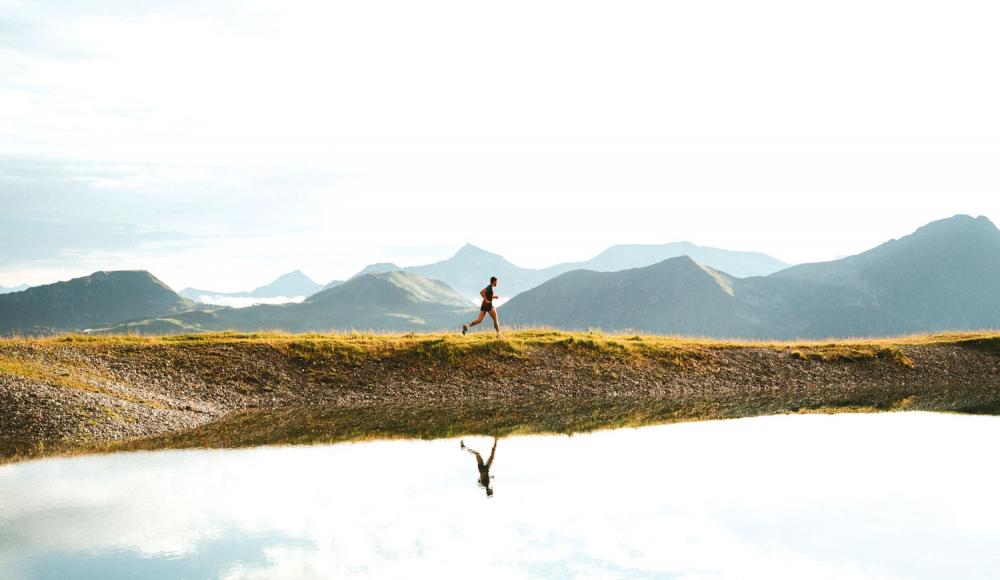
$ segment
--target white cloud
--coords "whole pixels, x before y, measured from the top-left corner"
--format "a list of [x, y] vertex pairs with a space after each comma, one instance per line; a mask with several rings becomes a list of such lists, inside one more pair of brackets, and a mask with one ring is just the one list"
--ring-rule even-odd
[[241, 308], [251, 306], [257, 304], [274, 304], [297, 303], [301, 302], [306, 298], [302, 296], [289, 297], [283, 296], [263, 298], [245, 297], [237, 297], [207, 294], [208, 295], [200, 295], [195, 299], [199, 302], [206, 304], [226, 306], [237, 308]]
[[[267, 247], [256, 226], [267, 221], [300, 245], [276, 247], [256, 263], [277, 273], [301, 267], [319, 278], [345, 278], [368, 262], [397, 259], [386, 248], [411, 245], [436, 249], [418, 259], [439, 259], [468, 240], [529, 267], [586, 258], [613, 243], [688, 240], [717, 246], [766, 251], [791, 262], [824, 259], [865, 249], [934, 219], [960, 212], [1000, 217], [1000, 181], [993, 163], [1000, 150], [1000, 78], [990, 73], [1000, 40], [992, 31], [1000, 10], [991, 2], [959, 1], [945, 10], [893, 0], [839, 3], [836, 10], [793, 2], [695, 4], [570, 2], [486, 4], [451, 2], [412, 3], [389, 0], [363, 3], [181, 3], [168, 8], [134, 3], [106, 9], [15, 5], [9, 11], [13, 39], [0, 47], [0, 154], [29, 160], [60, 159], [109, 171], [84, 183], [112, 211], [114, 193], [127, 193], [164, 212], [163, 225], [174, 231], [195, 228], [244, 238], [248, 247]], [[158, 273], [174, 286], [253, 286], [261, 282], [233, 251], [204, 240], [204, 252], [181, 253], [188, 266]], [[174, 212], [170, 194], [206, 202], [202, 211], [189, 207], [190, 224]], [[8, 284], [33, 263], [7, 267], [0, 275]], [[228, 215], [225, 206], [243, 209], [239, 220]], [[14, 194], [30, 195], [24, 183]]]

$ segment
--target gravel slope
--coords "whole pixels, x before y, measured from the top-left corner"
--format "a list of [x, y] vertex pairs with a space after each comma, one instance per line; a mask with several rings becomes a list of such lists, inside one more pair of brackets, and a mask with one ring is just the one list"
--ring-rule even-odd
[[996, 338], [901, 343], [843, 356], [836, 345], [817, 346], [746, 344], [651, 345], [637, 352], [571, 339], [518, 344], [472, 339], [478, 347], [465, 349], [461, 339], [418, 338], [399, 348], [343, 347], [320, 338], [287, 340], [129, 341], [0, 340], [0, 459], [9, 460], [85, 447], [96, 442], [119, 441], [192, 429], [245, 410], [381, 403], [429, 405], [513, 401], [518, 402], [610, 398], [670, 400], [676, 418], [718, 418], [807, 410], [876, 409], [1000, 412], [1000, 341]]

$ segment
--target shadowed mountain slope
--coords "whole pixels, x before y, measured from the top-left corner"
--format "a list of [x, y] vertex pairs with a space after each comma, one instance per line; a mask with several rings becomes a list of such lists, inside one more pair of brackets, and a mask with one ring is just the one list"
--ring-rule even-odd
[[652, 266], [615, 272], [571, 271], [517, 296], [500, 310], [504, 321], [520, 325], [541, 325], [572, 329], [604, 328], [650, 330], [668, 327], [678, 334], [715, 335], [730, 333], [731, 329], [743, 327], [740, 301], [733, 295], [732, 278], [697, 263], [686, 255], [666, 260]]
[[180, 296], [147, 271], [116, 271], [112, 272], [98, 272], [81, 278], [30, 288], [24, 291], [0, 296], [0, 334], [19, 333], [32, 334], [64, 330], [83, 329], [99, 324], [140, 317], [151, 317], [192, 308], [194, 303]]
[[836, 261], [795, 266], [775, 274], [774, 278], [813, 281], [851, 288], [863, 293], [873, 305], [890, 316], [909, 322], [914, 330], [935, 328], [962, 329], [1000, 327], [1000, 231], [988, 218], [961, 215], [927, 224], [908, 236], [887, 242], [871, 250]]
[[958, 216], [926, 225], [909, 236], [889, 242], [862, 254], [830, 262], [795, 266], [766, 277], [736, 278], [697, 264], [689, 258], [672, 258], [653, 266], [610, 273], [574, 271], [559, 276], [537, 288], [517, 296], [501, 309], [504, 319], [512, 324], [554, 326], [567, 329], [635, 330], [658, 333], [758, 338], [810, 338], [887, 335], [900, 333], [1000, 328], [1000, 232], [988, 219]]
[[167, 317], [130, 321], [101, 329], [102, 332], [134, 332], [148, 334], [164, 334], [213, 330], [282, 330], [296, 332], [362, 329], [367, 330], [433, 330], [455, 327], [474, 313], [467, 301], [442, 282], [405, 272], [396, 271], [358, 276], [333, 288], [317, 293], [304, 302], [278, 305], [259, 305], [243, 308], [222, 308], [181, 313]]

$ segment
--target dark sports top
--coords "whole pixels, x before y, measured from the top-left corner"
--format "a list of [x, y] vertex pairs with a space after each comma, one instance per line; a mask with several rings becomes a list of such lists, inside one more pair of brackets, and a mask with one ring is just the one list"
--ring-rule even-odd
[[485, 290], [486, 302], [487, 302], [491, 303], [493, 298], [494, 293], [492, 285], [488, 285], [484, 290]]

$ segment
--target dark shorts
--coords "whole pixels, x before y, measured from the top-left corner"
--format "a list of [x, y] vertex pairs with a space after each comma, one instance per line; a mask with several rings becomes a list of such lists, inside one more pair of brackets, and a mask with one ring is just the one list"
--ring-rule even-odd
[[483, 302], [480, 310], [483, 312], [487, 312], [492, 311], [493, 307], [492, 303], [488, 302]]

